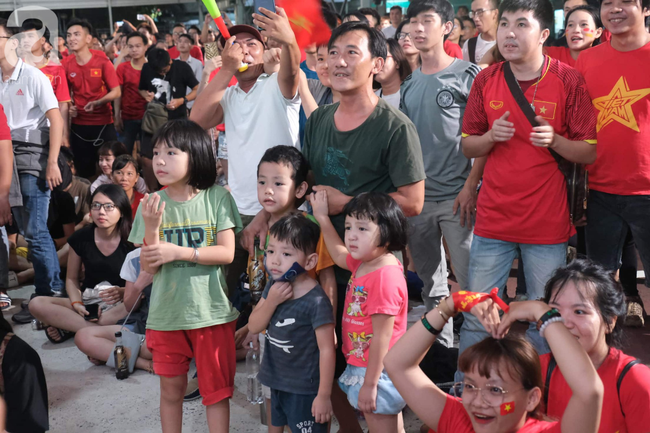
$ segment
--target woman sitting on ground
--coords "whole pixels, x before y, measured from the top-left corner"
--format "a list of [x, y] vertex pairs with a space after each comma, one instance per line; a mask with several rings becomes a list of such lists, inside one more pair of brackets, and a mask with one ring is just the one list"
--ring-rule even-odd
[[[91, 216], [94, 223], [74, 233], [68, 240], [71, 249], [69, 253], [66, 282], [66, 290], [69, 298], [37, 297], [30, 301], [29, 308], [33, 316], [49, 326], [45, 329], [48, 339], [54, 343], [59, 343], [72, 337], [74, 333], [85, 327], [114, 324], [120, 319], [126, 316], [127, 312], [121, 303], [102, 314], [94, 321], [86, 321], [85, 316], [90, 315], [82, 301], [83, 290], [95, 288], [100, 282], [108, 281], [113, 287], [100, 291], [100, 295], [105, 304], [116, 304], [122, 300], [125, 282], [119, 275], [127, 254], [133, 250], [133, 245], [127, 241], [132, 225], [132, 214], [130, 202], [123, 189], [116, 185], [100, 185], [91, 196]], [[80, 285], [82, 265], [85, 270], [83, 280]]]
[[[92, 194], [98, 186], [113, 183], [112, 174], [112, 165], [116, 158], [121, 155], [127, 155], [128, 153], [126, 146], [122, 143], [118, 141], [110, 141], [105, 143], [98, 149], [99, 161], [99, 166], [102, 172], [102, 173], [92, 184], [90, 190]], [[136, 181], [135, 189], [144, 194], [148, 192], [144, 179], [140, 178]]]
[[[146, 370], [153, 373], [152, 364], [152, 354], [143, 343], [146, 329], [153, 275], [141, 269], [140, 264], [140, 247], [128, 254], [121, 271], [120, 275], [126, 282], [124, 298], [124, 306], [129, 313], [127, 323], [121, 320], [115, 325], [88, 327], [79, 330], [75, 337], [75, 345], [96, 365], [106, 364], [113, 356], [116, 332], [122, 332], [125, 348], [129, 362], [130, 372], [135, 368]], [[126, 332], [135, 336], [127, 338]], [[132, 358], [132, 353], [136, 353], [136, 359]]]
[[[529, 308], [511, 308], [500, 321], [498, 311], [492, 307], [493, 299], [489, 298], [463, 309], [463, 302], [469, 301], [465, 296], [475, 296], [470, 292], [461, 292], [445, 299], [418, 322], [396, 343], [385, 358], [384, 365], [391, 379], [409, 406], [424, 422], [438, 433], [471, 433], [476, 431], [532, 433], [552, 432], [573, 433], [595, 433], [598, 429], [603, 398], [603, 385], [587, 354], [570, 330], [565, 326], [559, 313], [540, 301], [531, 301]], [[418, 365], [446, 323], [458, 310], [475, 314], [492, 336], [466, 349], [460, 356], [458, 362], [459, 369], [464, 375], [464, 381], [454, 385], [454, 390], [462, 395], [462, 400], [447, 394], [430, 381]], [[572, 393], [566, 409], [559, 422], [542, 422], [542, 396], [544, 385], [538, 353], [525, 339], [506, 336], [511, 324], [516, 320], [537, 321], [542, 336], [546, 338], [559, 367], [566, 373], [567, 381]], [[459, 302], [453, 302], [458, 295], [466, 299]]]
[[122, 187], [127, 195], [131, 204], [132, 216], [134, 219], [140, 202], [145, 197], [141, 192], [135, 189], [135, 186], [140, 178], [139, 173], [139, 167], [136, 161], [129, 155], [121, 155], [114, 159], [112, 167], [112, 177], [113, 183]]

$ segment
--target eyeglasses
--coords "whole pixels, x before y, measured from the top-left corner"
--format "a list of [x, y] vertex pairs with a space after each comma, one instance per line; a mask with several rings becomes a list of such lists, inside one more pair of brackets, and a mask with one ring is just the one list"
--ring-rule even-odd
[[410, 40], [410, 33], [403, 32], [399, 32], [398, 34], [397, 32], [397, 39], [402, 40], [406, 39], [408, 37]]
[[487, 12], [492, 11], [497, 9], [492, 8], [494, 9], [479, 9], [472, 11], [469, 12], [469, 17], [472, 18], [476, 17], [479, 18], [483, 15], [484, 12]]
[[[453, 385], [454, 395], [458, 397], [462, 397], [464, 401], [470, 401], [477, 397], [479, 392], [485, 403], [492, 407], [499, 407], [503, 402], [506, 396], [510, 391], [505, 390], [499, 386], [488, 384], [482, 387], [478, 387], [472, 384], [464, 382], [458, 382]], [[515, 392], [520, 391], [521, 390], [513, 391]]]
[[8, 39], [12, 39], [11, 38], [10, 36], [0, 36], [0, 38]]
[[105, 203], [93, 202], [91, 205], [91, 209], [95, 211], [98, 211], [103, 207], [106, 212], [111, 212], [116, 208], [115, 204], [111, 203]]

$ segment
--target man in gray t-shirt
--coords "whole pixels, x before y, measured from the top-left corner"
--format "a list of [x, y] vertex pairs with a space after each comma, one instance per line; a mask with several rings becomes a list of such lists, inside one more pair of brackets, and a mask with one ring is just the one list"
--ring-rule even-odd
[[[422, 66], [404, 81], [401, 88], [400, 108], [416, 126], [420, 141], [426, 175], [424, 208], [421, 214], [410, 218], [411, 228], [409, 247], [415, 267], [424, 284], [423, 299], [428, 310], [432, 309], [449, 292], [447, 280], [447, 265], [441, 239], [445, 237], [458, 282], [462, 289], [467, 289], [469, 254], [472, 237], [472, 226], [476, 203], [476, 189], [482, 175], [484, 160], [479, 158], [474, 165], [463, 155], [461, 147], [461, 129], [464, 112], [471, 86], [480, 69], [474, 64], [449, 57], [444, 50], [444, 37], [453, 27], [453, 7], [446, 1], [442, 1], [437, 11], [428, 1], [411, 6], [408, 16], [416, 30], [412, 34], [416, 48], [420, 50]], [[454, 343], [451, 320], [440, 335], [439, 340], [449, 346]], [[432, 24], [414, 26], [413, 22], [422, 23], [433, 15], [439, 15], [440, 20], [432, 20]], [[420, 32], [426, 34], [423, 40], [417, 39]]]

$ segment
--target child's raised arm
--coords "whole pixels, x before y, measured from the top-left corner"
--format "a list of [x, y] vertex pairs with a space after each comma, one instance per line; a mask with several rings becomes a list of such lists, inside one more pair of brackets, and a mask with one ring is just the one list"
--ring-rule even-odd
[[258, 334], [266, 329], [278, 305], [292, 298], [293, 294], [291, 283], [287, 282], [275, 282], [270, 288], [266, 298], [262, 298], [252, 312], [249, 318], [248, 327], [249, 333]]
[[313, 214], [319, 223], [324, 240], [331, 257], [336, 265], [344, 269], [348, 269], [346, 261], [349, 252], [330, 221], [329, 214], [327, 196], [327, 192], [324, 190], [311, 194], [309, 200], [313, 210]]

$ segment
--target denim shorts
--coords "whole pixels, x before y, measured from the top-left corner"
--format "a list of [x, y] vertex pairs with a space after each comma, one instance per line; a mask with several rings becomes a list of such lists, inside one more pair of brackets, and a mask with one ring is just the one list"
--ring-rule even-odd
[[[396, 415], [400, 413], [406, 405], [406, 403], [391, 381], [385, 371], [381, 372], [377, 387], [376, 414], [389, 415]], [[347, 395], [348, 400], [353, 407], [358, 410], [358, 399], [360, 390], [364, 382], [366, 372], [366, 368], [354, 366], [348, 364], [344, 372], [339, 378], [339, 386]]]

